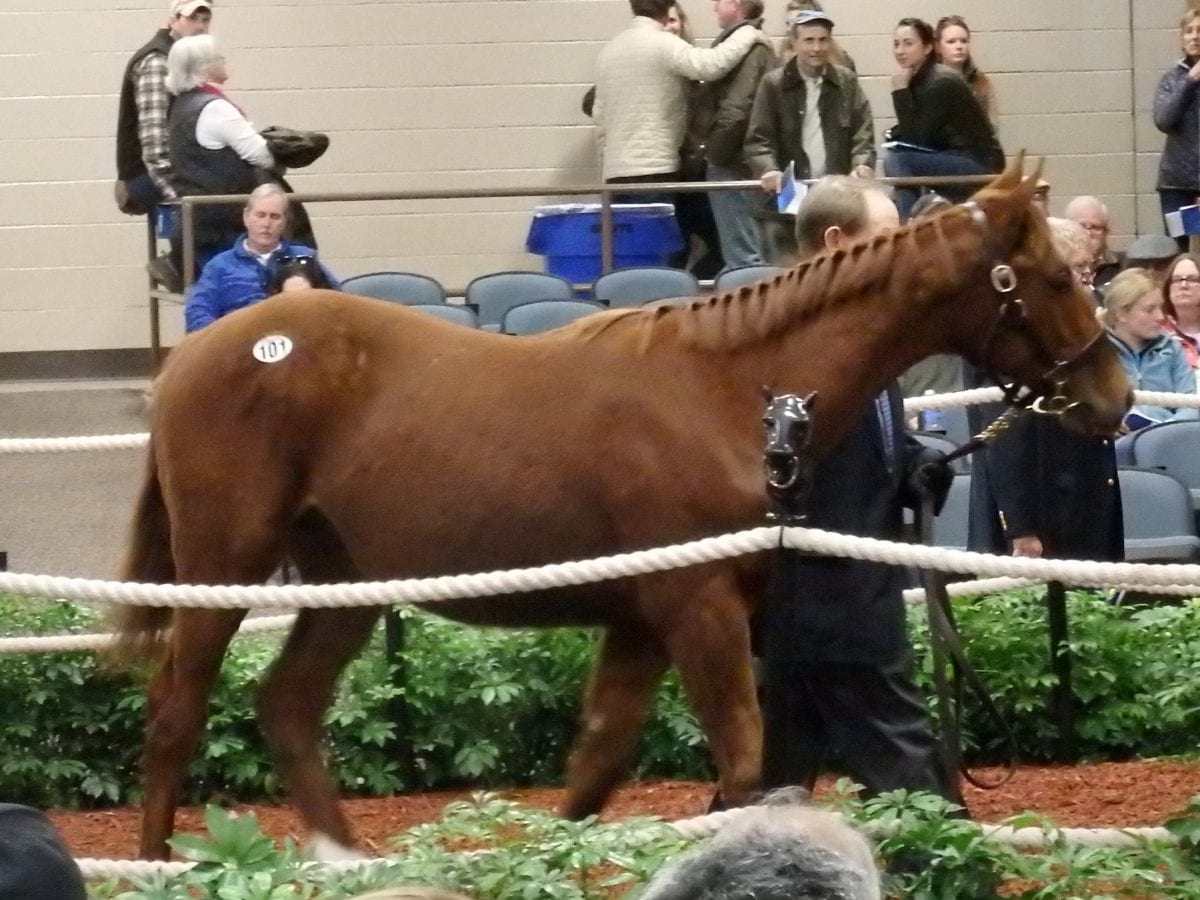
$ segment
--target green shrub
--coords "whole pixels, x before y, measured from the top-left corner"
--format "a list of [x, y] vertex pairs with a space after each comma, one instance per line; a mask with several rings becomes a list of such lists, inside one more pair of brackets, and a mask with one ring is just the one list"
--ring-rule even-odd
[[[1200, 732], [1200, 600], [1155, 607], [1128, 608], [1114, 606], [1098, 595], [1084, 591], [1068, 592], [1073, 689], [1078, 701], [1077, 724], [1079, 749], [1086, 759], [1113, 759], [1195, 753], [1195, 735]], [[1032, 588], [972, 601], [955, 601], [955, 611], [968, 654], [1014, 731], [1023, 760], [1032, 761], [1052, 759], [1058, 729], [1048, 710], [1047, 695], [1056, 680], [1050, 669], [1044, 593]], [[984, 715], [973, 697], [967, 697], [963, 732], [968, 758], [991, 760], [1001, 737], [993, 721]], [[913, 611], [909, 630], [917, 639], [922, 685], [931, 690], [923, 607]]]
[[[328, 755], [335, 776], [346, 793], [379, 794], [418, 788], [557, 784], [561, 778], [594, 645], [591, 632], [564, 629], [527, 632], [468, 628], [412, 611], [406, 613], [407, 645], [402, 676], [394, 679], [383, 654], [382, 629], [348, 669], [329, 715]], [[0, 655], [0, 797], [41, 807], [97, 806], [138, 801], [137, 758], [142, 742], [145, 686], [137, 675], [100, 673], [91, 653]], [[1133, 611], [1115, 608], [1083, 592], [1069, 595], [1077, 693], [1081, 697], [1080, 743], [1087, 757], [1105, 758], [1193, 753], [1200, 728], [1200, 602]], [[968, 651], [1016, 730], [1024, 759], [1049, 759], [1057, 730], [1046, 712], [1046, 694], [1053, 680], [1048, 667], [1045, 616], [1038, 591], [1027, 590], [955, 605]], [[234, 641], [213, 696], [209, 724], [188, 783], [188, 803], [226, 795], [248, 800], [278, 795], [279, 784], [253, 719], [254, 686], [278, 649], [279, 636], [256, 636]], [[704, 742], [675, 678], [667, 678], [639, 747], [635, 776], [707, 778], [713, 773]], [[102, 627], [94, 613], [71, 603], [41, 603], [0, 596], [0, 634], [17, 635], [96, 631]], [[994, 726], [968, 701], [964, 726], [969, 756], [986, 759], [998, 740]], [[919, 665], [927, 680], [923, 612], [913, 610], [911, 631], [917, 640]], [[406, 734], [397, 734], [390, 717], [397, 699], [407, 703]]]
[[[393, 839], [392, 855], [363, 869], [339, 872], [304, 863], [290, 842], [280, 851], [259, 830], [253, 815], [237, 819], [212, 806], [206, 814], [209, 837], [182, 835], [171, 841], [178, 854], [198, 864], [181, 876], [137, 878], [124, 887], [112, 882], [92, 887], [93, 896], [127, 900], [182, 900], [197, 896], [227, 897], [239, 900], [282, 900], [295, 897], [332, 900], [401, 884], [420, 884], [464, 893], [480, 900], [554, 900], [608, 900], [648, 881], [656, 871], [691, 844], [658, 820], [640, 819], [614, 824], [574, 823], [482, 794], [446, 807], [439, 822], [418, 826]], [[1195, 839], [1200, 797], [1170, 827], [1182, 841], [1179, 847], [1150, 842], [1128, 851], [1070, 845], [1058, 839], [1036, 855], [984, 840], [979, 829], [952, 815], [955, 809], [931, 794], [893, 792], [861, 804], [844, 781], [833, 799], [836, 806], [867, 829], [887, 834], [876, 842], [887, 896], [917, 900], [987, 900], [1001, 896], [1031, 900], [1070, 900], [1081, 897], [1148, 897], [1195, 900], [1200, 894]], [[1026, 815], [1010, 821], [1016, 827], [1050, 824]]]

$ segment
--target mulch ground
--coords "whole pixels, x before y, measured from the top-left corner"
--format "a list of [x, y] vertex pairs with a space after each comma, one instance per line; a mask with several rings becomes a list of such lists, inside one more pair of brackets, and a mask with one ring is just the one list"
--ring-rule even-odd
[[[1005, 787], [985, 792], [966, 785], [967, 802], [976, 821], [994, 822], [1021, 812], [1032, 811], [1046, 816], [1058, 825], [1087, 827], [1156, 825], [1185, 808], [1192, 797], [1200, 793], [1200, 764], [1172, 761], [1145, 761], [1078, 766], [1022, 767]], [[472, 790], [415, 794], [346, 801], [346, 809], [368, 848], [383, 850], [388, 838], [418, 824], [437, 820], [445, 804], [471, 796]], [[77, 858], [132, 858], [136, 852], [140, 810], [134, 807], [85, 812], [49, 811]], [[655, 815], [671, 821], [703, 814], [713, 793], [712, 784], [692, 782], [648, 782], [629, 785], [619, 791], [605, 811], [604, 820], [617, 821], [637, 815]], [[305, 830], [289, 807], [269, 805], [237, 805], [235, 810], [256, 813], [263, 831], [280, 841], [287, 836], [302, 842]], [[553, 811], [563, 796], [561, 789], [519, 789], [497, 793], [531, 807]], [[177, 831], [203, 833], [202, 809], [181, 809], [177, 821]], [[999, 773], [991, 769], [978, 773], [991, 780]]]

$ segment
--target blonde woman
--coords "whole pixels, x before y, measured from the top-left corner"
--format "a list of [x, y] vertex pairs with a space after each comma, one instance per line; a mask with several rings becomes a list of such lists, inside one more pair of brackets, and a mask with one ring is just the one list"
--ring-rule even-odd
[[[1196, 394], [1196, 376], [1181, 345], [1162, 328], [1164, 299], [1159, 284], [1147, 269], [1134, 268], [1123, 271], [1113, 279], [1106, 292], [1103, 316], [1110, 340], [1116, 349], [1131, 383], [1136, 390]], [[1158, 422], [1200, 419], [1200, 410], [1184, 407], [1176, 408], [1139, 404], [1127, 415], [1126, 422], [1131, 431]]]

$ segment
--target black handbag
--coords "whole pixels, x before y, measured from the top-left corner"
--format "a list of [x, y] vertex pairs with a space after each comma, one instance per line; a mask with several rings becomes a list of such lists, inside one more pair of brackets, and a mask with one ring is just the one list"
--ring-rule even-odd
[[261, 134], [266, 141], [269, 149], [277, 163], [289, 169], [305, 167], [319, 159], [329, 147], [330, 140], [327, 134], [318, 132], [297, 130], [281, 126], [270, 126], [262, 130]]

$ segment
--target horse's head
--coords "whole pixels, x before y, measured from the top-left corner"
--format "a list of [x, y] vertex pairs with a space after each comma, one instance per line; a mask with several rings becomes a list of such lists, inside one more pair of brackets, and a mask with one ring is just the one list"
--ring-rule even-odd
[[963, 356], [1004, 381], [1011, 380], [1035, 393], [1037, 411], [1061, 414], [1063, 423], [1078, 431], [1108, 436], [1115, 433], [1132, 400], [1126, 375], [1096, 316], [1096, 305], [1054, 248], [1044, 214], [1031, 203], [1042, 168], [1023, 178], [1023, 154], [965, 206], [983, 248], [983, 258], [973, 294], [983, 293], [965, 320]]

